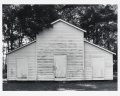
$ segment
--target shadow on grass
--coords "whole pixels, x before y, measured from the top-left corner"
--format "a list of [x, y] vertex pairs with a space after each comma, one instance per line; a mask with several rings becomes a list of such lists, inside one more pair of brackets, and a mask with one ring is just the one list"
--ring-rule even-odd
[[3, 90], [6, 91], [4, 90], [8, 91], [6, 90], [11, 91], [110, 91], [108, 90], [113, 91], [117, 91], [117, 82], [113, 81], [76, 81], [72, 82], [74, 81], [70, 82], [57, 82], [53, 81], [53, 82], [51, 81], [47, 82], [49, 81], [34, 82], [28, 81], [30, 82], [26, 81], [28, 82], [20, 82], [14, 81], [12, 82], [8, 82], [3, 84]]
[[117, 75], [115, 75], [113, 80], [106, 80], [102, 81], [98, 80], [90, 81], [70, 81], [65, 82], [49, 81], [25, 81], [27, 82], [21, 81], [14, 81], [3, 83], [3, 91], [117, 91]]

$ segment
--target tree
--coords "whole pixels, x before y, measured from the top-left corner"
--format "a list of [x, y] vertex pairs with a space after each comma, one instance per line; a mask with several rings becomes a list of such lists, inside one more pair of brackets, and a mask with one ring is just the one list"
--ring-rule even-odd
[[115, 51], [111, 48], [115, 46], [111, 44], [114, 44], [116, 40], [115, 38], [114, 38], [117, 32], [117, 6], [115, 5], [63, 5], [65, 6], [61, 6], [59, 12], [61, 14], [61, 18], [63, 18], [69, 22], [79, 27], [81, 27], [81, 28], [86, 30], [87, 32], [85, 34], [85, 38], [90, 41], [91, 40], [93, 40], [93, 43], [97, 44], [103, 47], [107, 47], [106, 48], [115, 52]]
[[8, 48], [8, 52], [11, 48], [12, 51], [14, 49], [13, 46], [14, 41], [17, 39], [16, 35], [14, 33], [15, 26], [14, 26], [16, 22], [15, 23], [16, 15], [16, 8], [15, 10], [14, 6], [10, 5], [3, 5], [3, 28], [4, 42], [7, 42]]
[[19, 10], [17, 15], [18, 17], [18, 21], [20, 21], [20, 25], [19, 26], [23, 33], [25, 35], [29, 37], [34, 40], [36, 36], [36, 34], [37, 34], [43, 30], [43, 29], [52, 27], [51, 22], [57, 19], [58, 19], [58, 15], [56, 11], [55, 10], [54, 6], [52, 5], [26, 5], [20, 10]]
[[54, 5], [3, 5], [3, 34], [5, 38], [4, 42], [5, 41], [6, 41], [8, 45], [8, 52], [10, 48], [10, 50], [13, 50], [15, 46], [14, 42], [17, 40], [19, 41], [18, 45], [20, 46], [22, 43], [22, 41], [25, 35], [27, 37], [31, 40], [34, 40], [36, 38], [36, 34], [37, 34], [43, 30], [43, 29], [52, 27], [51, 22], [57, 19], [58, 19], [58, 15], [56, 10], [55, 9]]

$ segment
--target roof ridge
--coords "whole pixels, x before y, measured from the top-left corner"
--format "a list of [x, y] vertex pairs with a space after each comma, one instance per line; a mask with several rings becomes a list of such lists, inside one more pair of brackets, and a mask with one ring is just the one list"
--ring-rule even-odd
[[54, 24], [60, 21], [64, 22], [64, 23], [69, 25], [81, 31], [86, 32], [86, 30], [80, 28], [66, 21], [62, 19], [57, 19], [57, 20], [51, 23], [52, 24]]

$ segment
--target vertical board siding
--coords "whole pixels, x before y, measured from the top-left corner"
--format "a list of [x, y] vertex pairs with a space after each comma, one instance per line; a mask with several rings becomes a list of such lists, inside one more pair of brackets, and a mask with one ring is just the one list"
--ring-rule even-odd
[[8, 66], [7, 70], [8, 68], [7, 73], [7, 79], [10, 80], [16, 80], [16, 74], [17, 76], [16, 71], [16, 62], [15, 57], [10, 58], [12, 57], [8, 57], [7, 60], [7, 68]]
[[67, 60], [66, 55], [55, 55], [54, 58], [54, 64], [55, 68], [54, 66], [55, 70], [55, 77], [62, 78], [66, 78], [66, 62], [67, 64], [66, 60], [66, 58]]
[[[92, 80], [92, 59], [91, 55], [87, 55], [85, 51], [85, 53], [84, 66], [84, 79], [87, 80]], [[85, 48], [86, 50], [86, 45]]]
[[94, 58], [96, 57], [92, 58], [92, 63], [93, 71], [92, 69], [93, 73], [93, 78], [104, 78], [104, 58], [99, 57], [98, 59], [98, 57]]
[[35, 63], [36, 59], [36, 52], [35, 54], [36, 50], [36, 43], [33, 43], [29, 45], [24, 47], [23, 48], [16, 51], [12, 53], [8, 54], [8, 59], [7, 64], [8, 62], [7, 66], [8, 64], [8, 80], [16, 80], [17, 78], [17, 69], [16, 71], [17, 67], [17, 58], [21, 59], [28, 58], [27, 61], [28, 59], [27, 63], [28, 61], [28, 80], [36, 80], [36, 70], [37, 72], [36, 67], [36, 61]]
[[83, 80], [83, 56], [84, 52], [83, 47], [84, 45], [83, 36], [84, 38], [83, 33], [78, 30], [68, 25], [61, 22], [57, 22], [59, 23], [54, 24], [53, 28], [52, 28], [48, 30], [47, 29], [42, 32], [38, 35], [37, 36], [36, 42], [37, 46], [37, 68], [38, 80], [53, 80], [55, 79], [54, 66], [54, 55], [67, 55], [67, 65], [66, 72], [67, 70], [66, 76], [67, 80], [74, 80], [76, 79]]
[[25, 58], [20, 59], [22, 58], [19, 59], [18, 57], [17, 62], [17, 69], [16, 67], [17, 75], [17, 79], [24, 80], [28, 80], [28, 58], [25, 57]]
[[93, 78], [93, 77], [92, 70], [93, 72], [92, 67], [92, 58], [97, 57], [103, 57], [104, 59], [104, 80], [112, 80], [113, 78], [113, 55], [107, 52], [92, 45], [85, 42], [85, 64], [84, 62], [85, 68], [84, 74], [85, 76], [85, 80], [92, 80]]

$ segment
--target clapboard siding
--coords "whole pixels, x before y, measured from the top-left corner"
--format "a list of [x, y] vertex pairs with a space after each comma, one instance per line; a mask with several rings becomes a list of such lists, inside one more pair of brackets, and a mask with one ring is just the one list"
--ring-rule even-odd
[[54, 24], [53, 28], [49, 29], [50, 30], [46, 29], [42, 31], [39, 35], [37, 35], [36, 43], [37, 49], [37, 67], [38, 73], [37, 71], [38, 76], [38, 80], [42, 80], [47, 79], [54, 80], [55, 77], [53, 76], [55, 75], [54, 72], [54, 55], [67, 55], [67, 67], [66, 71], [67, 71], [66, 75], [67, 80], [72, 79], [74, 80], [76, 78], [80, 80], [83, 79], [83, 59], [84, 51], [83, 46], [84, 48], [84, 43], [83, 36], [84, 38], [83, 32], [80, 32], [80, 30], [78, 30], [62, 22], [58, 22]]
[[104, 63], [105, 61], [104, 70], [104, 79], [107, 80], [112, 80], [113, 78], [113, 55], [105, 51], [90, 44], [86, 42], [85, 43], [85, 59], [84, 60], [85, 64], [83, 65], [85, 65], [85, 69], [84, 74], [85, 80], [92, 80], [92, 58], [95, 57], [104, 57]]
[[27, 58], [28, 60], [28, 80], [36, 80], [36, 70], [37, 72], [36, 67], [36, 43], [33, 43], [29, 45], [24, 47], [23, 48], [16, 51], [12, 53], [8, 54], [8, 56], [7, 60], [9, 61], [7, 61], [8, 67], [8, 77], [7, 75], [8, 79], [9, 80], [16, 80], [17, 72], [17, 66], [16, 68], [17, 64], [16, 62], [17, 58]]

